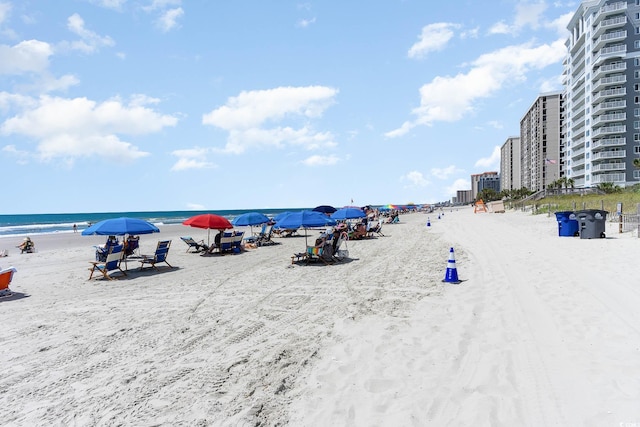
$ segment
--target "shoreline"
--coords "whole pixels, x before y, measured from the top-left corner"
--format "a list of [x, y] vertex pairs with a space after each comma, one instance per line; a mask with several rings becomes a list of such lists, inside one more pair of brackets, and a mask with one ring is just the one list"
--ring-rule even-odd
[[[558, 236], [556, 219], [517, 212], [476, 214], [462, 207], [436, 219], [437, 214], [401, 214], [399, 224], [385, 224], [380, 238], [348, 242], [350, 261], [329, 266], [291, 264], [291, 255], [304, 247], [304, 237], [274, 238], [279, 244], [232, 255], [203, 257], [186, 251], [180, 235], [206, 239], [206, 231], [178, 225], [141, 237], [142, 253], [149, 253], [158, 240], [172, 239], [168, 261], [175, 267], [141, 271], [130, 265], [131, 275], [117, 281], [87, 280], [93, 244], [103, 243], [104, 236], [75, 236], [36, 243], [39, 252], [0, 258], [3, 268], [13, 264], [18, 270], [11, 288], [20, 298], [0, 300], [0, 322], [11, 327], [0, 329], [0, 356], [5, 362], [0, 369], [1, 405], [12, 410], [3, 418], [11, 425], [93, 424], [307, 425], [311, 426], [423, 425], [612, 425], [639, 420], [640, 387], [634, 374], [640, 371], [639, 297], [631, 255], [637, 252], [638, 239], [629, 233], [618, 235], [614, 224], [607, 224], [607, 238], [587, 240]], [[453, 246], [460, 284], [443, 283], [449, 251]]]

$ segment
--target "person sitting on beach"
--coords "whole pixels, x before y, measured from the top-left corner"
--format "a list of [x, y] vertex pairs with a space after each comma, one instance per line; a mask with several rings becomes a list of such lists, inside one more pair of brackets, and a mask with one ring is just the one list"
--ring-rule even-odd
[[29, 237], [25, 237], [20, 245], [16, 246], [21, 250], [21, 253], [33, 253], [35, 250], [35, 245]]
[[129, 235], [125, 242], [124, 243], [124, 247], [126, 256], [131, 256], [139, 247], [139, 236], [135, 236]]
[[349, 239], [361, 239], [367, 236], [367, 232], [366, 225], [363, 223], [359, 223], [351, 233], [349, 233]]
[[[214, 243], [210, 247], [206, 249], [205, 248], [205, 253], [207, 253], [212, 254], [216, 248], [220, 249], [221, 243], [221, 239], [223, 234], [223, 230], [219, 230], [218, 234], [214, 237]], [[205, 247], [206, 248], [206, 245], [202, 245]]]

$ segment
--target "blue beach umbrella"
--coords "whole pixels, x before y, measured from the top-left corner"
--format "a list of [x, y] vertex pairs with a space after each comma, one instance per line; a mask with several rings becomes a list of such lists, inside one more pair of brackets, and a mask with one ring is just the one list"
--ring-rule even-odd
[[121, 235], [130, 234], [134, 235], [145, 234], [149, 234], [161, 231], [154, 225], [141, 219], [125, 217], [107, 219], [94, 224], [82, 231], [81, 235]]
[[251, 226], [251, 232], [253, 235], [253, 226], [256, 225], [264, 224], [270, 221], [269, 217], [261, 213], [257, 212], [247, 212], [236, 217], [231, 223], [235, 226]]
[[273, 220], [277, 223], [277, 221], [278, 221], [283, 218], [287, 215], [294, 212], [288, 211], [284, 211], [274, 216]]
[[240, 215], [233, 220], [232, 223], [235, 226], [250, 226], [262, 224], [266, 223], [270, 221], [269, 217], [261, 213], [257, 212], [249, 212]]
[[[276, 222], [274, 226], [276, 228], [291, 229], [321, 227], [330, 226], [337, 224], [335, 220], [320, 212], [305, 210], [302, 211], [289, 213], [283, 216], [278, 220]], [[305, 244], [307, 241], [307, 236], [305, 232]]]
[[362, 209], [354, 207], [345, 207], [338, 210], [332, 214], [331, 213], [331, 218], [338, 220], [338, 219], [342, 220], [347, 219], [363, 218], [366, 217], [366, 213]]

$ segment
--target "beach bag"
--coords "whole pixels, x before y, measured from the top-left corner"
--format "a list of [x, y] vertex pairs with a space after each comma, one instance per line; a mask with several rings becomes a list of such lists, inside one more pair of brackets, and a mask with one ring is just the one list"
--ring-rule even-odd
[[346, 249], [340, 249], [337, 254], [338, 258], [348, 258], [349, 256], [349, 251]]

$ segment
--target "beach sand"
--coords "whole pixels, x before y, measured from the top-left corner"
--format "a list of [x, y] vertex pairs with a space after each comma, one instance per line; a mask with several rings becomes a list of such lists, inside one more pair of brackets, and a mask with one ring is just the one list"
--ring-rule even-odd
[[[470, 208], [452, 209], [442, 215], [417, 213], [401, 215], [401, 223], [383, 226], [384, 237], [347, 243], [351, 260], [333, 265], [291, 265], [291, 254], [305, 250], [305, 237], [273, 238], [279, 245], [252, 249], [238, 255], [208, 256], [188, 253], [180, 235], [206, 239], [206, 231], [177, 225], [161, 227], [161, 233], [141, 236], [142, 253], [152, 253], [159, 238], [173, 240], [168, 259], [174, 269], [136, 271], [139, 262], [129, 262], [129, 276], [116, 281], [87, 280], [95, 246], [105, 237], [65, 234], [34, 237], [38, 252], [20, 255], [14, 240], [0, 238], [0, 249], [9, 249], [10, 257], [0, 258], [0, 266], [18, 268], [11, 287], [14, 296], [0, 299], [0, 402], [3, 426], [150, 425], [221, 426], [607, 426], [640, 425], [640, 283], [635, 262], [640, 242], [636, 233], [617, 234], [617, 224], [607, 223], [607, 239], [559, 238], [556, 217], [518, 212], [474, 214]], [[443, 283], [450, 247], [455, 249], [456, 269], [462, 284]], [[309, 230], [310, 242], [318, 234]]]

